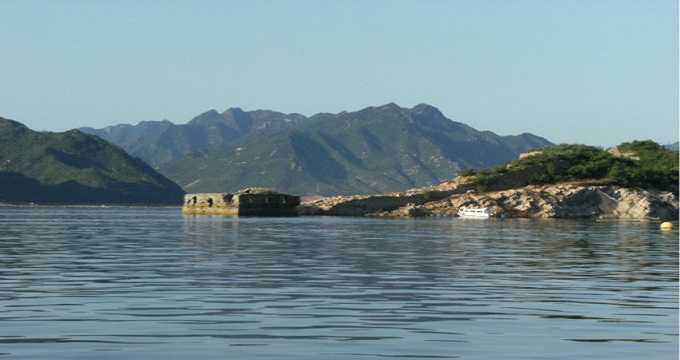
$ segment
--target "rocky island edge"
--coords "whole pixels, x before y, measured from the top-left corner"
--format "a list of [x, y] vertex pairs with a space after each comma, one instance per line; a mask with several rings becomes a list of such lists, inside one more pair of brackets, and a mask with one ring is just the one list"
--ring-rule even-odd
[[395, 193], [364, 196], [346, 196], [325, 198], [303, 202], [298, 208], [298, 215], [373, 216], [387, 217], [442, 216], [454, 216], [461, 207], [487, 207], [509, 218], [582, 218], [648, 220], [678, 220], [678, 152], [667, 150], [652, 141], [635, 141], [622, 144], [606, 151], [592, 146], [563, 144], [522, 154], [519, 159], [489, 171], [471, 172], [448, 182], [436, 186]]
[[488, 207], [510, 218], [587, 218], [610, 219], [651, 220], [678, 220], [678, 198], [671, 192], [625, 188], [620, 186], [585, 186], [574, 183], [563, 183], [551, 185], [528, 185], [524, 187], [479, 193], [472, 185], [458, 179], [451, 182], [427, 189], [415, 189], [400, 193], [364, 196], [335, 197], [303, 202], [298, 208], [298, 215], [368, 216], [389, 217], [409, 217], [442, 215], [454, 216], [461, 207]]

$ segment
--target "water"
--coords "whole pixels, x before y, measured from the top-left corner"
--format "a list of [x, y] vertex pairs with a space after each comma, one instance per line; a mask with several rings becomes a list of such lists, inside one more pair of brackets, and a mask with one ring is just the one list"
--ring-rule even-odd
[[392, 219], [312, 217], [292, 218], [233, 218], [182, 216], [178, 208], [54, 208], [0, 208], [0, 354], [10, 358], [91, 359], [143, 358], [148, 359], [224, 358], [357, 359], [407, 358], [428, 359], [676, 359], [678, 355], [678, 232], [660, 232], [657, 223], [638, 222], [543, 220]]

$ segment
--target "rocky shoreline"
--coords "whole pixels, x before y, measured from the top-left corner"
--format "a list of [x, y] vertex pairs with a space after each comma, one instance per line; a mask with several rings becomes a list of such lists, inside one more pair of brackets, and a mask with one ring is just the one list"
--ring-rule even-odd
[[508, 218], [581, 218], [647, 220], [678, 220], [678, 199], [673, 193], [650, 190], [633, 189], [616, 186], [586, 186], [575, 183], [567, 183], [539, 186], [533, 185], [517, 188], [486, 192], [478, 192], [473, 185], [458, 179], [435, 187], [420, 189], [414, 189], [401, 193], [364, 196], [335, 197], [303, 202], [298, 208], [298, 215], [370, 216], [385, 217], [447, 216], [454, 216], [460, 207], [489, 207]]

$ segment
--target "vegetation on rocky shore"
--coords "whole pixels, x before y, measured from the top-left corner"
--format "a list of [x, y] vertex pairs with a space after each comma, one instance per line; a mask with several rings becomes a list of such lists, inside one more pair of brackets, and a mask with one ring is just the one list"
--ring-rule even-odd
[[454, 215], [461, 206], [490, 207], [509, 217], [557, 218], [674, 219], [678, 219], [678, 152], [667, 150], [652, 141], [634, 141], [608, 150], [582, 145], [562, 145], [534, 150], [525, 154], [515, 161], [490, 170], [476, 171], [465, 171], [461, 177], [438, 186], [382, 195], [326, 198], [303, 203], [300, 209], [300, 214], [370, 216], [411, 216]]
[[576, 182], [586, 185], [614, 185], [631, 188], [653, 189], [672, 192], [678, 196], [678, 151], [671, 151], [652, 141], [630, 141], [608, 150], [592, 146], [563, 144], [530, 151], [524, 156], [510, 163], [487, 170], [477, 171], [464, 171], [461, 175], [469, 175], [480, 191], [484, 191], [503, 178], [502, 174], [516, 173], [522, 170], [533, 169], [539, 170], [530, 174], [525, 180], [527, 184], [536, 185], [554, 184], [562, 182]]

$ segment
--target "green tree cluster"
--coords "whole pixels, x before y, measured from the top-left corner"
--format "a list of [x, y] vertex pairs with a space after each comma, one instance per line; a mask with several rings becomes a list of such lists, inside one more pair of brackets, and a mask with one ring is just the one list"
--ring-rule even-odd
[[546, 166], [546, 171], [532, 176], [529, 182], [535, 184], [548, 184], [568, 181], [597, 182], [603, 184], [613, 184], [628, 187], [651, 188], [673, 192], [678, 195], [678, 151], [667, 150], [660, 145], [649, 140], [624, 143], [618, 146], [618, 154], [604, 150], [598, 147], [576, 144], [564, 144], [538, 149], [541, 152], [535, 155], [516, 160], [508, 165], [499, 166], [491, 170], [485, 170], [475, 173], [472, 182], [476, 184], [479, 190], [483, 190], [491, 182], [493, 177], [509, 171], [515, 171], [538, 165]]

